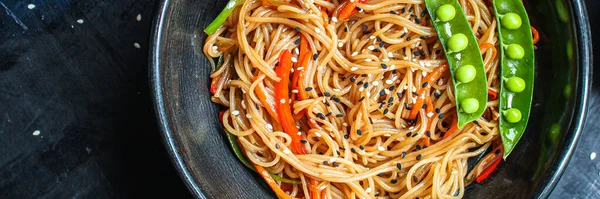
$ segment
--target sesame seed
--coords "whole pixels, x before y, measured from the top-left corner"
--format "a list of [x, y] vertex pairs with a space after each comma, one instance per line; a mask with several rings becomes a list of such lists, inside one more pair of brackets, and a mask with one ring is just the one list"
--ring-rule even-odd
[[296, 27], [295, 30], [296, 32], [300, 32], [301, 29], [298, 27]]
[[383, 146], [379, 146], [378, 149], [380, 151], [385, 151], [385, 148]]
[[364, 62], [371, 62], [373, 60], [369, 58], [368, 58], [364, 60], [366, 61]]
[[590, 153], [590, 158], [589, 156], [590, 160], [594, 160], [596, 158], [596, 154], [597, 153], [594, 152]]
[[371, 45], [366, 48], [369, 50], [374, 50], [375, 48], [375, 47]]
[[386, 114], [390, 111], [386, 108], [383, 113], [384, 114]]
[[248, 114], [246, 114], [246, 118], [250, 119], [251, 117], [252, 119], [252, 115]]
[[340, 118], [343, 117], [343, 114], [336, 114], [336, 117]]
[[360, 129], [358, 130], [357, 131], [357, 135], [362, 135], [362, 131]]
[[319, 55], [318, 54], [314, 54], [313, 57], [314, 60], [318, 60], [317, 59]]
[[397, 163], [396, 166], [400, 171], [402, 169], [402, 165], [399, 163]]
[[[335, 162], [333, 162], [332, 165], [334, 167], [339, 167], [339, 163]], [[338, 152], [337, 150], [338, 156], [340, 154], [339, 150]]]
[[359, 100], [359, 102], [362, 102], [365, 98], [363, 95]]
[[369, 119], [370, 124], [373, 124], [372, 118], [369, 117], [368, 119]]
[[421, 160], [422, 156], [420, 153], [419, 155], [417, 155], [416, 159], [419, 160]]
[[355, 71], [358, 70], [358, 67], [351, 67], [350, 69], [351, 71]]
[[415, 183], [418, 182], [418, 178], [415, 176], [413, 176], [413, 180]]
[[345, 43], [340, 41], [338, 44], [338, 47], [343, 47], [344, 44]]
[[314, 134], [318, 137], [321, 137], [321, 134], [317, 132]]
[[369, 83], [367, 82], [365, 83], [364, 83], [363, 87], [366, 88], [368, 88]]
[[280, 102], [282, 104], [283, 104], [287, 101], [285, 99], [281, 99]]
[[372, 190], [372, 188], [370, 187], [366, 189], [365, 190], [366, 193], [370, 193]]
[[401, 157], [401, 158], [405, 158], [407, 153], [406, 152], [402, 152]]
[[365, 149], [363, 145], [361, 145], [358, 147], [362, 150], [364, 150]]
[[432, 117], [434, 114], [435, 113], [429, 112], [427, 113], [427, 117]]
[[267, 124], [266, 127], [268, 129], [273, 130], [273, 126], [271, 124]]
[[383, 69], [387, 69], [387, 65], [383, 63], [382, 62], [381, 66]]
[[436, 113], [440, 113], [441, 110], [438, 108], [436, 108], [435, 111]]
[[387, 53], [388, 57], [391, 57], [389, 58], [393, 57], [393, 53], [392, 52], [389, 52]]
[[291, 60], [291, 61], [295, 63], [298, 62], [297, 58], [296, 57], [292, 57]]
[[435, 54], [437, 54], [441, 53], [441, 50], [437, 50], [436, 49]]
[[[351, 152], [354, 153], [356, 153], [357, 152], [355, 148], [351, 148]], [[347, 139], [347, 138], [346, 137], [346, 139]]]
[[423, 89], [424, 88], [428, 86], [429, 82], [426, 82], [422, 84]]
[[298, 93], [300, 92], [296, 89], [294, 89], [293, 88], [292, 93]]
[[443, 114], [445, 113], [440, 113], [442, 114], [439, 114], [438, 118], [441, 119], [443, 119], [445, 115]]
[[350, 77], [350, 81], [353, 82], [357, 81], [356, 80], [356, 78], [354, 77]]
[[[344, 134], [344, 139], [349, 139], [349, 135], [347, 133], [345, 136]], [[354, 149], [353, 147], [352, 149]], [[354, 150], [353, 152], [355, 152]]]
[[336, 17], [333, 17], [330, 19], [334, 22], [338, 22], [338, 21]]
[[291, 151], [288, 149], [286, 149], [282, 152], [284, 152], [284, 154], [291, 154]]
[[421, 148], [421, 146], [417, 144], [415, 148], [418, 150], [422, 149]]
[[300, 39], [298, 39], [295, 41], [295, 45], [299, 45], [300, 43]]
[[385, 95], [385, 91], [383, 90], [381, 90], [379, 94], [380, 96], [384, 96]]
[[324, 160], [322, 164], [328, 166], [329, 164], [329, 162], [325, 161]]
[[372, 35], [368, 38], [372, 40], [376, 39], [376, 37]]
[[309, 87], [305, 88], [305, 91], [312, 91], [314, 89], [312, 87]]
[[230, 113], [235, 116], [236, 116], [240, 114], [241, 113], [237, 110], [234, 110]]
[[397, 183], [399, 181], [395, 179], [392, 179], [390, 182], [393, 184]]
[[427, 104], [423, 104], [422, 107], [422, 109], [426, 109], [427, 108]]
[[315, 28], [315, 32], [318, 33], [322, 32], [321, 31], [319, 28]]

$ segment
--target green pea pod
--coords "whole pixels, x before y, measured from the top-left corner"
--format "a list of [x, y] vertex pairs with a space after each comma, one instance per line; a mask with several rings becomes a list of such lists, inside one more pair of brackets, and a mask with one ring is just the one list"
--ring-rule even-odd
[[221, 12], [204, 30], [205, 34], [211, 35], [221, 26], [237, 6], [244, 2], [241, 0], [230, 0], [226, 5], [224, 9]]
[[[487, 102], [487, 80], [484, 67], [484, 64], [478, 44], [464, 13], [458, 1], [459, 0], [425, 0], [426, 5], [434, 26], [436, 30], [440, 41], [445, 51], [453, 78], [455, 98], [457, 106], [458, 127], [461, 128], [468, 123], [480, 118], [485, 110]], [[456, 70], [459, 68], [467, 65], [470, 70], [469, 74], [459, 74], [468, 70]]]
[[[256, 170], [249, 160], [244, 156], [242, 151], [238, 144], [237, 144], [235, 135], [230, 134], [232, 133], [226, 132], [226, 136], [229, 143], [237, 158], [248, 168], [256, 172]], [[301, 182], [302, 181], [284, 178], [278, 175], [274, 174], [270, 174], [274, 180], [283, 182], [291, 184], [300, 184]]]
[[[533, 39], [529, 19], [521, 0], [494, 0], [493, 4], [498, 23], [499, 38], [501, 45], [500, 49], [501, 61], [501, 74], [500, 101], [499, 109], [501, 113], [500, 126], [500, 132], [504, 149], [504, 159], [508, 156], [514, 148], [524, 132], [528, 122], [532, 100], [534, 77], [534, 50]], [[516, 79], [521, 79], [518, 81], [512, 81]], [[519, 112], [521, 114], [513, 114]]]

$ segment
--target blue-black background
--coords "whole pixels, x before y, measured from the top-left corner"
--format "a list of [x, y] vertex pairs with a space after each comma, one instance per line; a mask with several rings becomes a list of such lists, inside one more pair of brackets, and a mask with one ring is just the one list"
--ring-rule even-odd
[[[178, 198], [187, 198], [191, 197], [174, 169], [162, 143], [152, 108], [148, 85], [148, 51], [152, 20], [159, 0], [0, 0], [0, 198], [129, 198], [160, 196]], [[590, 161], [590, 153], [600, 151], [598, 132], [600, 132], [600, 91], [597, 86], [593, 90], [585, 132], [567, 169], [550, 198], [600, 198], [600, 158]], [[600, 46], [600, 1], [586, 0], [596, 46]], [[600, 53], [594, 58], [600, 63]], [[34, 4], [35, 8], [29, 9], [28, 4]], [[37, 136], [32, 135], [36, 130], [41, 134]], [[593, 78], [599, 80], [600, 72]], [[142, 20], [135, 20], [139, 14]], [[139, 43], [139, 49], [133, 43]]]

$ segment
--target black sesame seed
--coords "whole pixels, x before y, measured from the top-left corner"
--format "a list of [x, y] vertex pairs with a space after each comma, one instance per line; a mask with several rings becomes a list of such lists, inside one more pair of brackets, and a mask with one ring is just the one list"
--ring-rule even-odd
[[417, 155], [416, 159], [419, 160], [421, 160], [422, 156], [420, 153], [419, 155]]
[[339, 163], [335, 162], [333, 162], [332, 165], [334, 167], [339, 167]]
[[356, 78], [354, 77], [350, 77], [350, 81], [353, 82], [357, 81], [356, 80]]
[[330, 97], [332, 95], [328, 92], [324, 92], [324, 94], [326, 97]]
[[356, 149], [355, 148], [351, 148], [351, 152], [354, 153], [356, 153]]
[[421, 17], [424, 17], [428, 12], [428, 10], [424, 10], [421, 14]]
[[400, 92], [396, 92], [398, 93], [396, 95], [399, 97], [397, 98], [402, 98], [403, 96], [404, 95]]
[[336, 151], [337, 155], [341, 155], [341, 152], [340, 151]]
[[278, 143], [275, 144], [276, 149], [280, 149], [280, 147]]
[[312, 87], [309, 87], [305, 88], [305, 91], [312, 91], [314, 89]]
[[334, 98], [334, 101], [339, 103], [341, 100], [340, 98]]
[[426, 82], [422, 84], [423, 89], [424, 88], [428, 86], [429, 82], [427, 80]]
[[358, 130], [357, 131], [357, 135], [362, 135], [362, 131], [360, 129]]
[[321, 119], [325, 119], [325, 115], [322, 113], [317, 113], [316, 116]]
[[385, 95], [385, 91], [383, 90], [382, 89], [379, 93], [380, 96], [384, 96]]
[[359, 7], [356, 7], [354, 8], [358, 11], [359, 11], [363, 10]]
[[394, 97], [390, 97], [388, 100], [388, 103], [392, 103], [394, 101]]
[[397, 70], [393, 70], [392, 73], [395, 74], [399, 71]]
[[410, 137], [412, 134], [412, 132], [408, 132], [407, 134], [406, 132], [406, 137]]
[[396, 119], [395, 118], [391, 118], [390, 120], [395, 121]]
[[434, 91], [434, 97], [438, 98], [442, 95], [436, 91], [435, 93]]
[[422, 107], [422, 109], [426, 109], [427, 108], [427, 104], [423, 104]]
[[365, 149], [363, 145], [361, 145], [358, 147], [362, 150], [364, 150]]
[[397, 14], [395, 15], [400, 14], [396, 11], [390, 11], [391, 14]]
[[437, 50], [436, 49], [435, 54], [437, 54], [441, 53], [441, 50]]
[[393, 184], [397, 183], [399, 181], [395, 179], [392, 179], [390, 182]]
[[329, 117], [330, 116], [334, 113], [330, 112], [325, 115], [325, 116]]
[[368, 87], [369, 83], [367, 82], [365, 83], [364, 83], [363, 87], [366, 88]]
[[328, 106], [330, 106], [330, 103], [326, 101], [324, 104]]
[[319, 55], [318, 54], [314, 54], [313, 57], [314, 60], [318, 60], [317, 59]]
[[420, 24], [422, 22], [421, 19], [417, 18], [415, 18], [415, 23]]
[[369, 120], [370, 124], [373, 124], [373, 122], [371, 118], [369, 116]]
[[[382, 42], [382, 39], [379, 37], [376, 38], [377, 42]], [[382, 46], [381, 43], [380, 46]]]
[[356, 84], [359, 86], [363, 84], [363, 81], [360, 81]]
[[428, 38], [428, 36], [420, 36], [419, 38], [423, 39], [424, 40]]
[[405, 31], [400, 37], [401, 38], [405, 37], [407, 34]]
[[418, 52], [420, 56], [425, 56], [426, 55], [424, 51], [423, 50], [419, 50]]
[[362, 32], [364, 35], [367, 35], [371, 33], [370, 31], [366, 30]]
[[381, 42], [379, 45], [379, 47], [383, 48], [385, 45], [385, 43]]
[[477, 121], [473, 121], [473, 123], [479, 126], [479, 122]]
[[399, 163], [396, 164], [396, 165], [399, 170], [403, 169], [402, 168], [402, 165]]
[[365, 74], [362, 74], [361, 77], [367, 77], [369, 75]]
[[360, 25], [362, 26], [363, 30], [367, 30], [368, 28], [369, 27], [365, 24]]
[[336, 117], [340, 118], [343, 117], [343, 114], [336, 114]]
[[401, 157], [401, 158], [405, 158], [407, 153], [406, 152], [402, 152]]
[[373, 52], [377, 52], [375, 53], [380, 52], [382, 51], [379, 49], [374, 49]]
[[437, 109], [436, 107], [435, 112], [439, 114], [441, 110], [438, 108]]
[[384, 114], [386, 114], [390, 111], [386, 108], [383, 113]]
[[345, 139], [349, 139], [349, 135], [347, 134], [345, 135], [344, 136]]
[[383, 63], [382, 62], [381, 66], [383, 69], [387, 69], [387, 65]]
[[413, 91], [412, 94], [416, 96], [418, 96], [417, 92], [415, 91]]
[[415, 7], [411, 7], [409, 10], [409, 12], [413, 12], [414, 8]]
[[388, 90], [394, 90], [395, 88], [395, 86], [390, 86]]
[[413, 176], [413, 180], [415, 183], [418, 182], [418, 178], [415, 176]]
[[422, 149], [426, 149], [427, 147], [425, 144]]
[[295, 31], [300, 32], [301, 29], [298, 27], [297, 28], [296, 26]]
[[441, 119], [443, 119], [445, 115], [443, 114], [445, 113], [440, 113], [442, 114], [439, 114], [438, 118]]
[[385, 175], [385, 173], [379, 173], [378, 176], [380, 177], [384, 177]]
[[411, 39], [411, 37], [407, 37], [406, 41], [410, 41]]
[[500, 149], [498, 149], [493, 153], [498, 154], [500, 154], [501, 150], [500, 152]]
[[364, 96], [360, 98], [359, 101], [360, 102], [361, 102], [366, 98]]
[[406, 106], [407, 111], [408, 110], [412, 110], [413, 108], [409, 106]]
[[330, 164], [326, 161], [322, 161], [324, 162], [321, 164], [328, 166]]
[[421, 146], [417, 144], [416, 147], [417, 150], [421, 150]]
[[274, 66], [279, 66], [279, 62], [278, 62], [274, 64], [276, 65]]
[[431, 136], [431, 132], [429, 131], [428, 130], [425, 134], [429, 137]]
[[[414, 137], [418, 136], [418, 133], [415, 133], [411, 136]], [[411, 123], [414, 124], [414, 123], [415, 122]]]
[[381, 104], [380, 102], [379, 109], [380, 109], [384, 106], [382, 105], [386, 105], [385, 104], [383, 101]]
[[309, 141], [303, 139], [299, 141], [302, 143], [305, 144]]
[[401, 11], [403, 14], [406, 12], [406, 8], [402, 8]]

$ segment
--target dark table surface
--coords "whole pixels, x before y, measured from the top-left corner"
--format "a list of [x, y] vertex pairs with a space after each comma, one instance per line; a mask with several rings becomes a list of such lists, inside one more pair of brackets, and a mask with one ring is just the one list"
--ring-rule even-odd
[[[158, 0], [52, 0], [0, 0], [0, 198], [120, 198], [162, 196], [177, 198], [187, 198], [191, 197], [174, 169], [162, 143], [152, 108], [147, 79], [149, 42], [153, 16]], [[593, 151], [600, 153], [600, 103], [600, 90], [597, 86], [592, 92], [586, 128], [567, 169], [550, 198], [600, 198], [600, 158], [591, 161], [590, 155]], [[594, 35], [594, 46], [600, 46], [600, 1], [588, 0], [587, 4]], [[593, 79], [599, 82], [600, 72]], [[600, 53], [594, 59], [600, 62]]]

